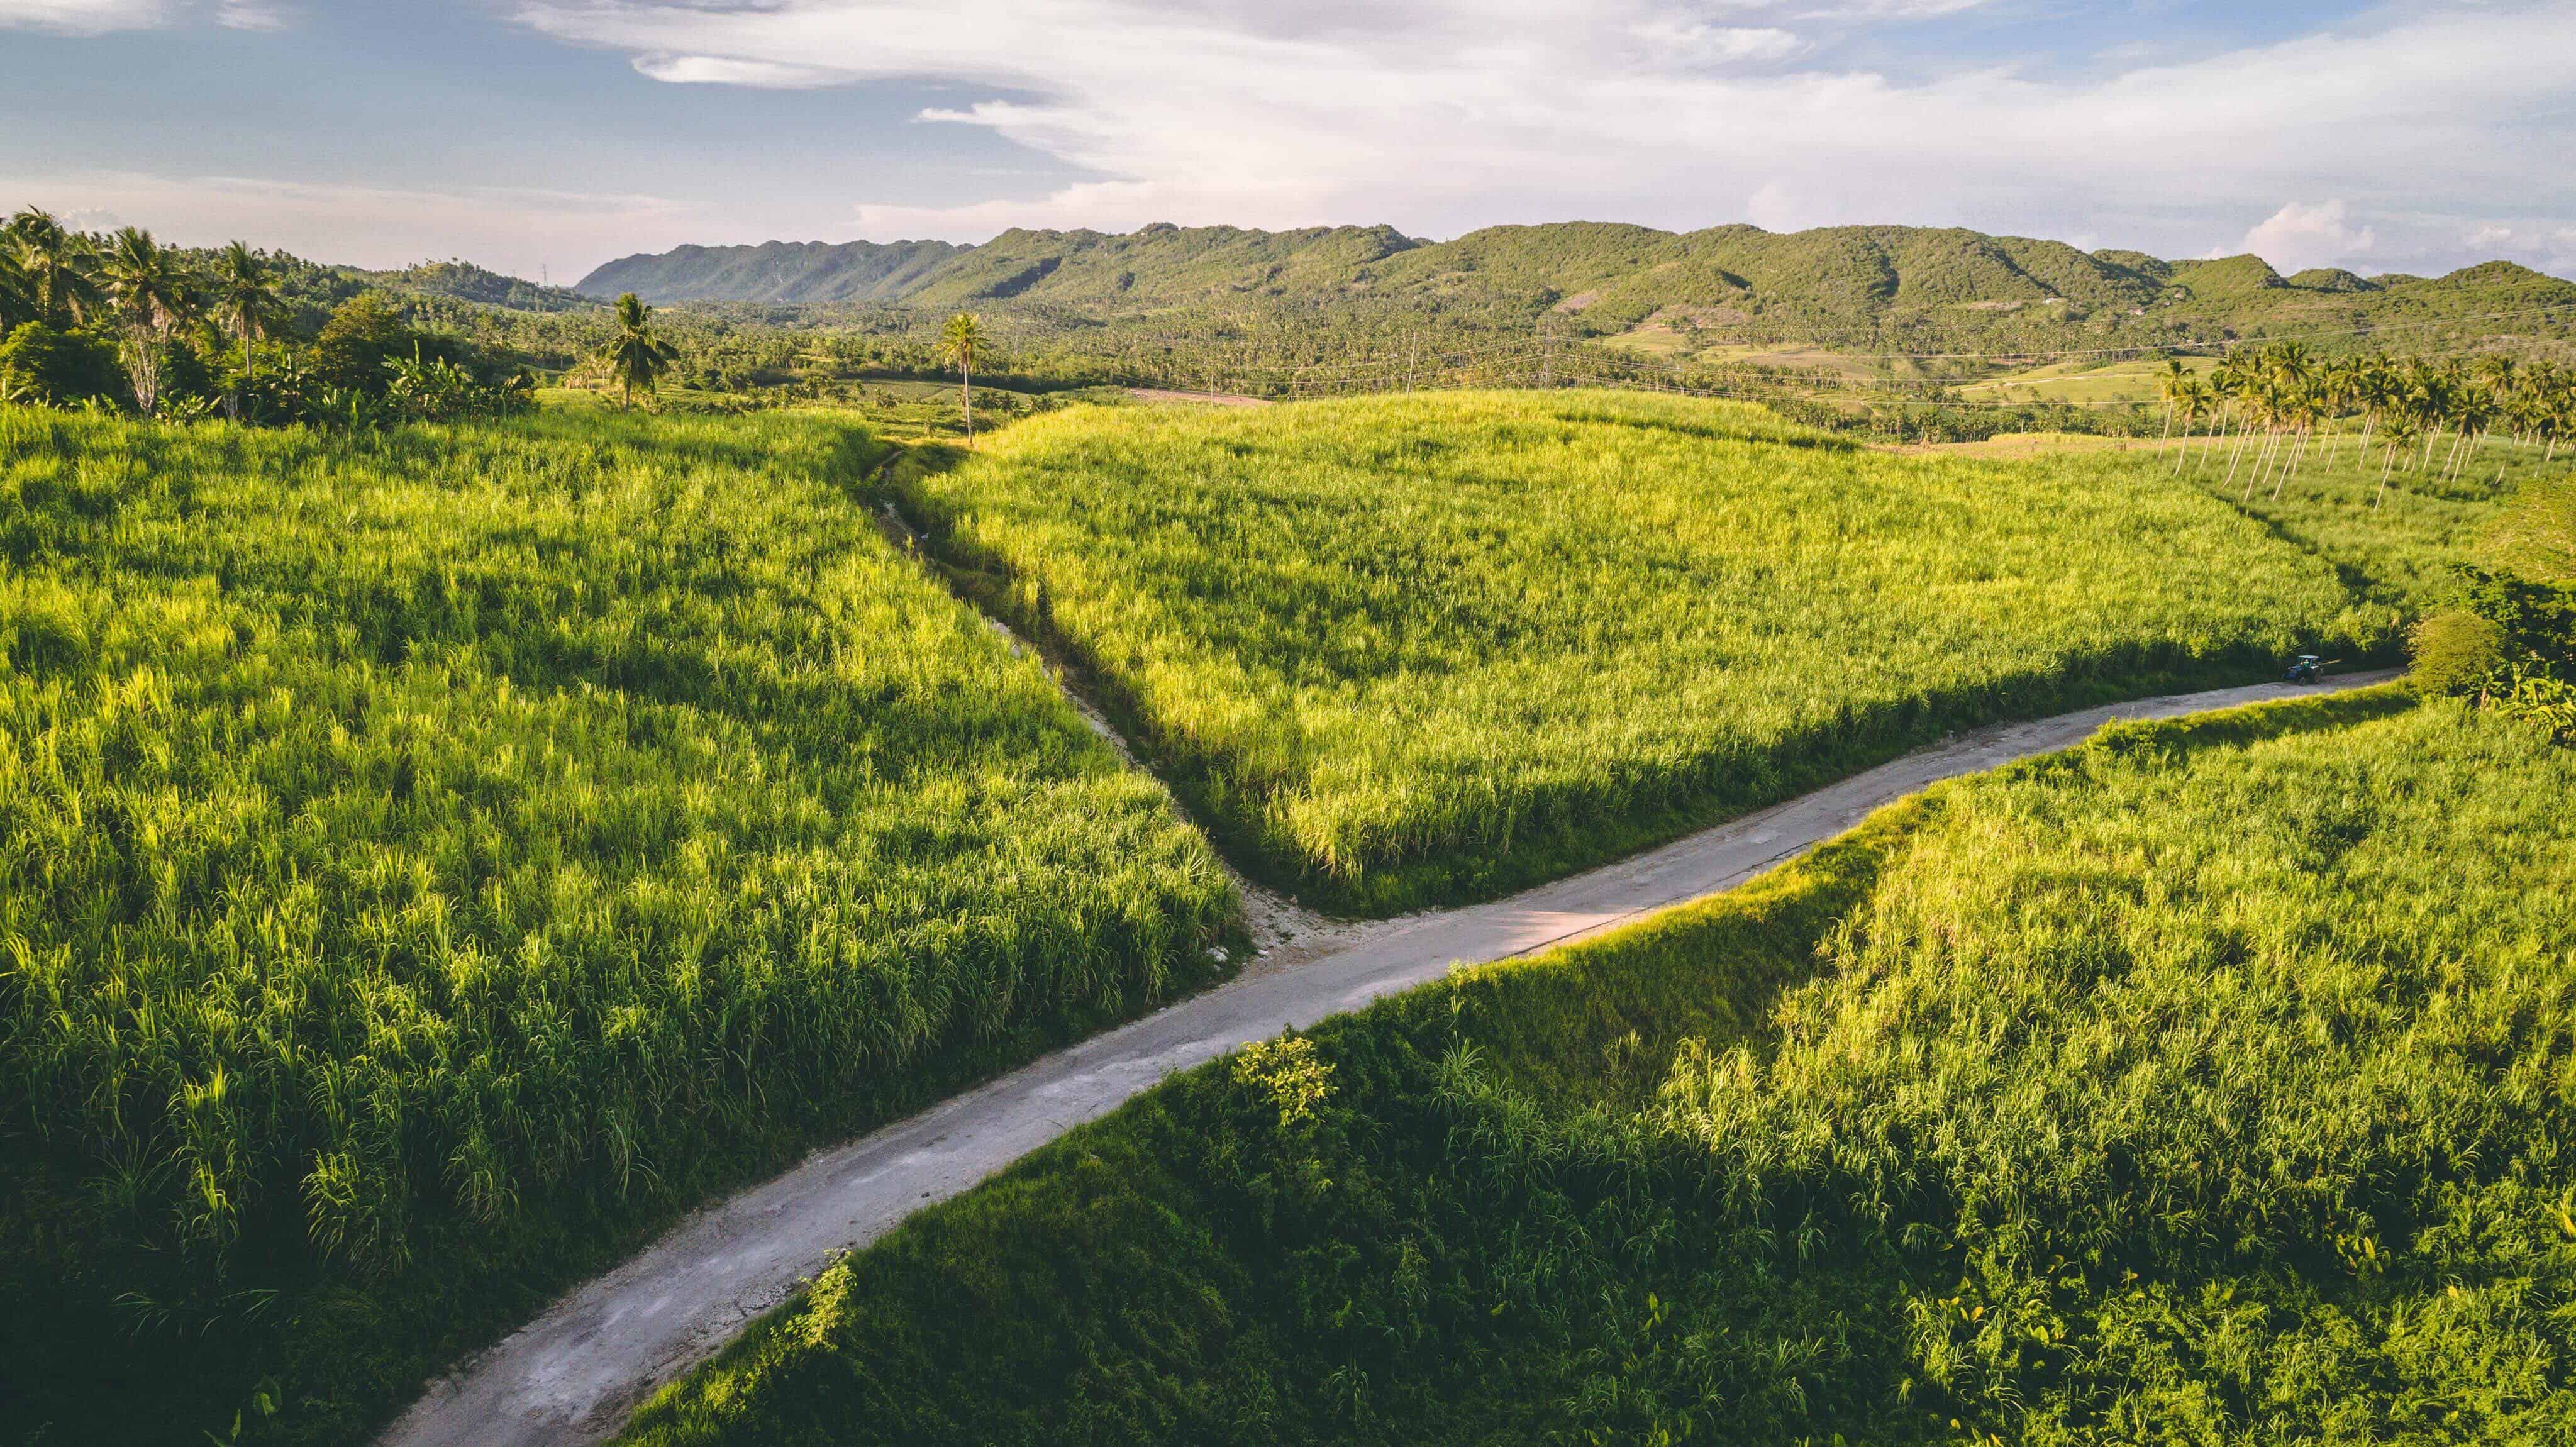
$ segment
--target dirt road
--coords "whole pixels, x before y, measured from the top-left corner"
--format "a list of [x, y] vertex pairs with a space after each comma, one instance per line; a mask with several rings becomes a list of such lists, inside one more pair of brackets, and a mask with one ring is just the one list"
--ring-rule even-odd
[[1642, 855], [1489, 904], [1357, 927], [1325, 954], [1284, 967], [1264, 968], [1052, 1056], [867, 1137], [814, 1155], [796, 1169], [693, 1217], [626, 1265], [575, 1290], [534, 1323], [437, 1384], [382, 1440], [391, 1447], [511, 1447], [604, 1441], [647, 1394], [704, 1359], [843, 1251], [869, 1243], [915, 1210], [963, 1191], [1074, 1126], [1099, 1117], [1163, 1077], [1289, 1027], [1302, 1027], [1439, 976], [1455, 961], [1484, 962], [1532, 952], [1731, 887], [1851, 827], [1875, 809], [1937, 781], [2075, 745], [2112, 718], [2158, 718], [2357, 686], [2387, 675], [2360, 675], [2311, 686], [2269, 685], [2152, 699], [1978, 731]]

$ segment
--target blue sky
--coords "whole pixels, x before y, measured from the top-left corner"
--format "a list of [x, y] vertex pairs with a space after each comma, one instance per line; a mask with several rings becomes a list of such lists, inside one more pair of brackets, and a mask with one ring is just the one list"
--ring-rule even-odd
[[2188, 0], [948, 0], [0, 0], [0, 208], [37, 203], [95, 225], [134, 222], [191, 243], [240, 238], [372, 266], [450, 255], [564, 282], [615, 255], [693, 241], [986, 236], [1007, 225], [1386, 223], [1438, 238], [1490, 224], [1584, 218], [1683, 228], [1747, 220], [1776, 229], [1859, 221], [1957, 225], [2188, 256], [2254, 248], [2281, 266], [2433, 271], [2498, 255], [2576, 275], [2575, 3], [2222, 4]]

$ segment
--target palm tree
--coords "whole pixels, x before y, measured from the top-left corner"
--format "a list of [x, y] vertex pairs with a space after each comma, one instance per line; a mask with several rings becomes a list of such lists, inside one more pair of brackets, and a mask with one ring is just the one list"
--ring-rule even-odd
[[2472, 384], [2460, 388], [2455, 395], [2451, 418], [2460, 433], [2447, 458], [2446, 477], [2455, 477], [2462, 466], [2474, 459], [2480, 442], [2494, 415], [2495, 403], [2485, 387]]
[[655, 393], [658, 381], [677, 359], [678, 350], [655, 333], [651, 319], [651, 310], [633, 291], [619, 295], [614, 307], [618, 331], [600, 354], [611, 375], [623, 387], [624, 405], [631, 409], [633, 394], [638, 385], [649, 394]]
[[2404, 411], [2421, 431], [2424, 448], [2422, 456], [2412, 465], [2415, 471], [2427, 465], [2449, 411], [2453, 389], [2442, 372], [2420, 360], [2410, 363], [2404, 386]]
[[[2276, 377], [2265, 373], [2248, 376], [2245, 384], [2243, 402], [2246, 413], [2246, 424], [2240, 435], [2239, 454], [2243, 449], [2245, 437], [2258, 421], [2264, 427], [2264, 442], [2257, 454], [2254, 470], [2250, 472], [2241, 501], [2250, 501], [2251, 492], [2268, 465], [2269, 459], [2277, 447], [2279, 429], [2286, 414], [2282, 385]], [[2233, 479], [2236, 467], [2232, 458], [2229, 482]]]
[[12, 249], [0, 249], [0, 340], [4, 338], [22, 322], [41, 320], [36, 306], [34, 288]]
[[2177, 477], [2190, 456], [2190, 442], [2197, 422], [2213, 413], [2217, 401], [2216, 393], [2197, 376], [2187, 378], [2175, 400], [2184, 426], [2183, 443], [2176, 455], [2173, 472]]
[[2310, 436], [2320, 414], [2322, 405], [2318, 389], [2313, 385], [2293, 385], [2285, 388], [2286, 420], [2290, 427], [2294, 443], [2291, 453], [2275, 475], [2275, 485], [2270, 495], [2273, 500], [2278, 499], [2287, 481], [2297, 473], [2306, 453]]
[[2169, 357], [2166, 371], [2158, 378], [2158, 390], [2165, 404], [2164, 441], [2170, 441], [2175, 417], [2185, 392], [2196, 380], [2180, 357]]
[[2382, 474], [2374, 501], [2374, 510], [2382, 505], [2389, 476], [2400, 454], [2410, 451], [2415, 437], [2416, 425], [2412, 417], [2404, 411], [2396, 411], [2387, 418], [2383, 432], [2383, 441], [2386, 453]]
[[265, 259], [242, 242], [234, 240], [217, 255], [208, 287], [214, 317], [241, 342], [244, 377], [254, 375], [254, 341], [269, 336], [274, 325], [282, 319], [284, 308]]
[[40, 209], [27, 207], [14, 215], [5, 228], [6, 243], [29, 287], [39, 319], [61, 328], [78, 324], [98, 298], [98, 288], [83, 266], [91, 251], [85, 238], [63, 226], [54, 216]]
[[961, 312], [951, 316], [943, 326], [938, 353], [942, 360], [958, 367], [961, 378], [961, 409], [963, 413], [966, 439], [971, 442], [974, 436], [971, 403], [971, 373], [986, 342], [979, 318], [971, 313]]
[[[2204, 471], [2217, 445], [2225, 439], [2246, 384], [2245, 374], [2232, 356], [2223, 358], [2209, 375], [2208, 384], [2215, 404], [2218, 423], [2204, 446], [2197, 471]], [[2242, 432], [2239, 432], [2239, 450], [2242, 445]], [[2233, 454], [2231, 454], [2231, 478], [2233, 470]]]
[[2401, 394], [2396, 374], [2384, 355], [2374, 355], [2357, 370], [2354, 401], [2363, 411], [2364, 425], [2361, 437], [2361, 447], [2365, 457], [2373, 431], [2399, 399]]
[[125, 359], [138, 407], [148, 415], [158, 410], [163, 346], [191, 308], [189, 280], [171, 251], [160, 246], [148, 231], [129, 226], [115, 232], [99, 262], [100, 278], [126, 332]]

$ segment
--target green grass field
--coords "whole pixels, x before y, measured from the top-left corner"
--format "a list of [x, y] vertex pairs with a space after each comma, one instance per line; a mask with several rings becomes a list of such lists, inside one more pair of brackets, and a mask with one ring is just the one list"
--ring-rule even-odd
[[1265, 1441], [1292, 1444], [2556, 1442], [2576, 1431], [2576, 1243], [2567, 1142], [2576, 1141], [2576, 756], [2526, 727], [2387, 690], [2115, 731], [2077, 752], [1942, 786], [1756, 884], [1543, 958], [1466, 972], [1278, 1045], [1183, 1075], [832, 1268], [808, 1293], [640, 1413], [624, 1440], [657, 1447]]
[[2393, 470], [2376, 442], [2365, 457], [2356, 433], [2320, 439], [2292, 476], [2257, 475], [2260, 434], [2240, 450], [2236, 436], [2165, 441], [2052, 434], [2006, 434], [1984, 442], [1908, 447], [1906, 453], [2029, 464], [2080, 454], [2133, 472], [2143, 485], [2158, 478], [2183, 481], [2253, 518], [2276, 536], [2333, 566], [2351, 597], [2350, 609], [2329, 632], [2345, 638], [2376, 638], [2449, 600], [2455, 585], [2454, 566], [2486, 558], [2485, 538], [2510, 497], [2532, 483], [2569, 475], [2570, 461], [2539, 446], [2492, 437], [2480, 449], [2477, 462], [2446, 478], [2438, 461], [2446, 443], [2437, 443], [2433, 468], [2409, 471], [2421, 454], [2411, 451]]
[[1330, 907], [1372, 913], [1497, 892], [1577, 867], [1851, 771], [1961, 725], [2192, 682], [2247, 678], [2326, 635], [2348, 600], [2331, 570], [2204, 493], [2111, 458], [2076, 456], [2016, 467], [1871, 452], [1730, 405], [1602, 392], [1378, 398], [1247, 411], [1066, 412], [1000, 432], [966, 466], [900, 483], [969, 584], [1009, 617], [1064, 645], [1241, 859]]
[[2194, 441], [2179, 474], [2219, 499], [2243, 508], [2283, 538], [2328, 560], [2346, 580], [2361, 610], [2414, 616], [2446, 600], [2453, 586], [2452, 567], [2479, 557], [2481, 539], [2508, 498], [2520, 487], [2544, 476], [2564, 476], [2571, 466], [2565, 455], [2545, 463], [2546, 449], [2495, 438], [2481, 448], [2476, 463], [2445, 479], [2438, 445], [2431, 469], [2405, 471], [2413, 456], [2402, 460], [2380, 488], [2387, 455], [2375, 442], [2365, 458], [2356, 437], [2337, 437], [2317, 446], [2292, 478], [2254, 477], [2259, 434], [2239, 457], [2234, 454], [2235, 439]]
[[709, 1192], [1203, 980], [1235, 921], [1232, 891], [1200, 837], [1078, 721], [1041, 670], [881, 539], [860, 488], [886, 449], [862, 430], [810, 413], [727, 420], [597, 415], [358, 435], [149, 425], [0, 408], [0, 1303], [0, 1441], [200, 1441], [270, 1381], [288, 1405], [261, 1440], [349, 1442], [441, 1368]]

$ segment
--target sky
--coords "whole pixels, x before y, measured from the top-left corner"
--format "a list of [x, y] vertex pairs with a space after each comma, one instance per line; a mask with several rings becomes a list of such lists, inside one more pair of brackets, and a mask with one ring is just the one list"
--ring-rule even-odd
[[1961, 226], [2181, 257], [2257, 252], [2285, 272], [2320, 265], [2433, 274], [2497, 256], [2576, 277], [2576, 0], [2107, 0], [453, 0], [0, 0], [0, 211], [38, 204], [90, 228], [133, 223], [189, 245], [239, 238], [327, 261], [386, 267], [451, 256], [564, 285], [611, 258], [689, 243], [986, 238], [1007, 227], [1380, 224], [1436, 240], [1495, 224], [1606, 219], [1681, 230], [1746, 221], [1777, 231], [1856, 222]]

